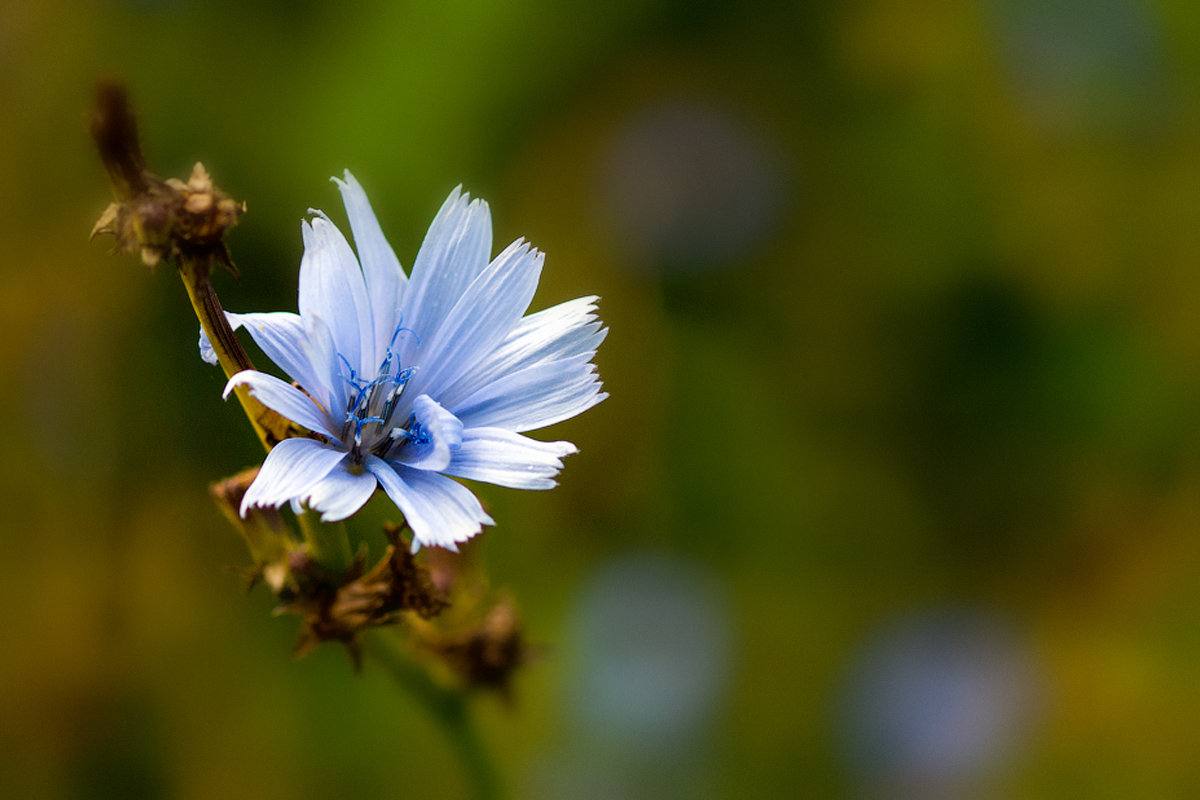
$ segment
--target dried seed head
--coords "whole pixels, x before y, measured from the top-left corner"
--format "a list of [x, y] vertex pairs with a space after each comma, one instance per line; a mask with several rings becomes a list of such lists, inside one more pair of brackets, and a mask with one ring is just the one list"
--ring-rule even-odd
[[165, 258], [175, 257], [185, 251], [209, 265], [216, 263], [226, 267], [236, 274], [224, 242], [224, 236], [237, 222], [245, 207], [217, 188], [202, 163], [195, 165], [186, 183], [177, 179], [164, 180], [146, 169], [137, 135], [136, 123], [123, 88], [117, 83], [105, 83], [100, 87], [97, 111], [92, 120], [91, 131], [110, 180], [117, 202], [108, 207], [93, 228], [92, 235], [109, 234], [116, 238], [114, 252], [139, 252], [144, 263], [152, 267]]

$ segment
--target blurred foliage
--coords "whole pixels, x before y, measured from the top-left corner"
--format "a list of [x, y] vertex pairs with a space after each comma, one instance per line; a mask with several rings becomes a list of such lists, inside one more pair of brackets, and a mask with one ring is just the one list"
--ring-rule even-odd
[[[257, 444], [235, 405], [220, 402], [221, 375], [196, 358], [196, 325], [172, 270], [109, 257], [85, 236], [109, 198], [83, 123], [97, 77], [122, 75], [139, 109], [148, 159], [162, 174], [184, 176], [197, 159], [250, 211], [229, 240], [244, 280], [217, 279], [230, 310], [294, 309], [300, 218], [311, 205], [344, 219], [328, 177], [350, 167], [363, 183], [402, 263], [409, 265], [439, 202], [457, 182], [492, 203], [497, 246], [524, 235], [549, 254], [535, 309], [595, 291], [611, 333], [597, 359], [611, 399], [541, 435], [579, 444], [553, 493], [480, 489], [499, 524], [480, 543], [494, 583], [511, 589], [546, 657], [517, 677], [513, 707], [480, 698], [481, 725], [516, 796], [555, 796], [564, 786], [606, 796], [828, 796], [852, 792], [860, 776], [838, 748], [838, 695], [872, 632], [922, 607], [984, 608], [1018, 633], [1040, 674], [1041, 701], [1018, 745], [983, 778], [1000, 796], [1182, 796], [1200, 789], [1191, 743], [1200, 735], [1200, 104], [1200, 14], [1185, 0], [987, 0], [979, 4], [640, 2], [281, 3], [172, 0], [20, 0], [0, 6], [0, 209], [14, 250], [0, 268], [0, 366], [10, 427], [0, 443], [6, 647], [0, 653], [0, 795], [12, 797], [246, 797], [449, 796], [465, 787], [438, 729], [376, 671], [357, 676], [336, 648], [290, 663], [294, 622], [270, 617], [266, 593], [244, 595], [229, 568], [248, 559], [204, 491], [207, 484], [258, 460]], [[567, 699], [579, 685], [579, 606], [602, 565], [641, 552], [676, 561], [710, 578], [730, 620], [727, 682], [683, 754], [632, 765], [593, 745]], [[378, 551], [388, 506], [376, 498], [357, 526]], [[712, 240], [712, 258], [683, 245]]]

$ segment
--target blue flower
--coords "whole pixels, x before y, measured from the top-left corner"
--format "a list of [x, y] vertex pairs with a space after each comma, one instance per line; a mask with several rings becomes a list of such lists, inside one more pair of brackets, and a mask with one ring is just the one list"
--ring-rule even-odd
[[[522, 489], [551, 489], [564, 457], [577, 451], [569, 441], [541, 442], [521, 434], [577, 415], [606, 398], [591, 360], [607, 332], [595, 315], [597, 297], [582, 297], [525, 317], [543, 266], [543, 254], [519, 239], [489, 262], [492, 234], [489, 206], [454, 189], [435, 216], [408, 278], [384, 236], [361, 186], [348, 171], [339, 185], [357, 249], [357, 256], [336, 226], [320, 212], [302, 226], [304, 248], [299, 277], [299, 313], [227, 314], [232, 326], [246, 328], [260, 348], [300, 387], [260, 371], [246, 370], [233, 376], [224, 392], [245, 384], [258, 400], [321, 438], [288, 438], [271, 449], [240, 508], [298, 503], [320, 512], [323, 521], [341, 520], [358, 511], [380, 485], [404, 515], [415, 536], [413, 544], [451, 548], [494, 523], [472, 492], [448, 475]], [[211, 347], [202, 333], [201, 355], [215, 363]]]

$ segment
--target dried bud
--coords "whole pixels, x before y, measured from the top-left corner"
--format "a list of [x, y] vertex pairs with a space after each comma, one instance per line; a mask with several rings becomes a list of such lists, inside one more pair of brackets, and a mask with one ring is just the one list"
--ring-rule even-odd
[[[401, 612], [410, 610], [425, 620], [435, 616], [447, 606], [447, 600], [435, 587], [427, 570], [417, 564], [409, 548], [399, 541], [397, 528], [389, 525], [385, 530], [391, 541], [383, 557], [370, 571], [363, 574], [365, 554], [361, 554], [341, 585], [323, 590], [309, 590], [279, 609], [280, 613], [295, 613], [304, 617], [304, 626], [295, 647], [295, 653], [302, 657], [323, 641], [336, 641], [345, 645], [357, 667], [361, 658], [356, 638], [362, 630], [393, 624], [398, 621]], [[300, 572], [294, 565], [293, 576]]]
[[523, 641], [522, 630], [515, 603], [508, 595], [500, 595], [477, 627], [456, 634], [446, 635], [440, 642], [430, 643], [435, 652], [472, 687], [492, 689], [504, 694], [508, 693], [511, 677], [516, 669], [528, 661], [528, 653]]
[[114, 83], [105, 83], [100, 87], [97, 111], [92, 120], [92, 134], [110, 179], [117, 202], [107, 208], [93, 228], [92, 235], [107, 234], [116, 237], [114, 252], [139, 252], [144, 263], [152, 268], [165, 258], [175, 257], [186, 251], [207, 270], [215, 263], [237, 274], [224, 242], [224, 236], [237, 222], [245, 207], [217, 188], [202, 164], [196, 163], [186, 183], [177, 179], [164, 180], [146, 169], [137, 136], [136, 124], [123, 88]]
[[139, 242], [141, 257], [146, 266], [153, 268], [166, 256], [170, 254], [172, 246], [171, 242], [173, 214], [169, 197], [164, 197], [159, 193], [148, 193], [131, 200], [132, 212], [130, 216], [133, 232]]
[[235, 201], [213, 185], [211, 178], [202, 163], [197, 162], [186, 184], [176, 180], [168, 181], [168, 186], [178, 193], [183, 207], [177, 235], [193, 247], [211, 246], [221, 241], [228, 230], [234, 226], [245, 209], [244, 205]]
[[298, 590], [294, 576], [297, 571], [292, 562], [297, 554], [303, 554], [299, 544], [293, 537], [278, 510], [270, 507], [251, 507], [244, 518], [240, 513], [242, 497], [258, 473], [258, 468], [252, 468], [210, 486], [210, 494], [220, 510], [245, 540], [254, 562], [252, 578], [266, 582], [276, 596], [291, 598]]

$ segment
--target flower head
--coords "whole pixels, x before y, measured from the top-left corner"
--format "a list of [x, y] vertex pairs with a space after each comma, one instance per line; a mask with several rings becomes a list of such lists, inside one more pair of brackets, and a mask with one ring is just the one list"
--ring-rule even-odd
[[[315, 509], [328, 521], [346, 518], [363, 506], [379, 485], [401, 510], [414, 534], [414, 544], [453, 548], [493, 522], [471, 491], [448, 475], [522, 489], [551, 489], [564, 457], [577, 451], [570, 442], [543, 442], [521, 435], [579, 414], [605, 398], [591, 359], [607, 332], [594, 314], [597, 297], [582, 297], [525, 317], [543, 266], [543, 254], [519, 239], [490, 261], [491, 223], [487, 204], [454, 189], [435, 217], [407, 277], [383, 234], [361, 186], [348, 171], [339, 185], [355, 242], [357, 256], [337, 227], [319, 211], [301, 226], [305, 246], [299, 277], [299, 313], [227, 314], [233, 327], [245, 327], [265, 354], [300, 386], [251, 369], [232, 376], [224, 393], [245, 384], [259, 401], [320, 437], [284, 439], [270, 451], [241, 505], [243, 515], [250, 506], [278, 506], [290, 501]], [[211, 362], [213, 351], [201, 333], [201, 353]]]

